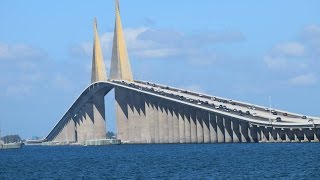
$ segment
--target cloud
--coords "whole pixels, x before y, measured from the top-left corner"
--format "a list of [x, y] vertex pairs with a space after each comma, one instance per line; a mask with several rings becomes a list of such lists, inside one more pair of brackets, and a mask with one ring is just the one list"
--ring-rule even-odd
[[264, 60], [268, 67], [268, 68], [278, 70], [285, 69], [288, 65], [287, 59], [286, 59], [282, 57], [276, 57], [268, 55], [264, 57]]
[[29, 45], [22, 44], [18, 44], [12, 45], [4, 43], [0, 43], [0, 60], [29, 60], [45, 58], [47, 55], [45, 52], [39, 49], [33, 47]]
[[315, 24], [311, 24], [311, 25], [306, 26], [303, 30], [300, 35], [301, 39], [301, 41], [307, 45], [307, 46], [311, 48], [311, 51], [315, 53], [312, 53], [317, 56], [319, 56], [320, 54], [320, 25]]
[[312, 85], [316, 84], [318, 80], [316, 76], [313, 74], [303, 74], [305, 75], [300, 75], [295, 77], [288, 80], [288, 83], [293, 86], [305, 86]]
[[7, 86], [6, 91], [6, 96], [23, 97], [30, 95], [32, 92], [32, 88], [33, 90], [32, 86], [31, 86], [27, 84], [13, 84], [15, 85], [11, 85]]
[[272, 51], [272, 53], [276, 55], [277, 56], [292, 57], [296, 57], [303, 56], [305, 52], [305, 47], [301, 44], [297, 42], [289, 42], [287, 43], [279, 44], [274, 47]]
[[[207, 57], [216, 57], [216, 52], [212, 51], [212, 46], [219, 43], [230, 43], [241, 42], [245, 40], [244, 36], [241, 32], [235, 31], [214, 31], [190, 34], [186, 34], [176, 31], [171, 30], [153, 29], [145, 27], [140, 27], [138, 28], [128, 28], [124, 30], [129, 56], [138, 59], [166, 59], [180, 57], [188, 60], [198, 58], [204, 53]], [[100, 38], [104, 53], [104, 57], [111, 57], [112, 46], [113, 42], [113, 32], [107, 32], [102, 34], [101, 38]], [[91, 56], [92, 43], [84, 42], [70, 49], [73, 54]], [[207, 60], [208, 62], [208, 58], [203, 58]]]

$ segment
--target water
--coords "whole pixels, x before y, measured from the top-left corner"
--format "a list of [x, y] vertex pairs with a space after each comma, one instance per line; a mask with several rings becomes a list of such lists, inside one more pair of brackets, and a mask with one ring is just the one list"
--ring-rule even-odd
[[98, 147], [78, 147], [74, 146], [44, 147], [39, 146], [29, 147], [24, 146], [22, 149], [0, 151], [0, 179], [115, 179], [199, 179], [320, 179], [320, 143], [268, 143], [264, 144], [187, 144], [183, 145], [179, 144], [151, 145], [121, 145]]

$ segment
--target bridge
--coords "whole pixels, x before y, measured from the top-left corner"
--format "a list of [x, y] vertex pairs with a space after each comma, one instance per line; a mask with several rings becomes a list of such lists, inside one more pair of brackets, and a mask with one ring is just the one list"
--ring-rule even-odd
[[248, 103], [190, 91], [150, 82], [134, 80], [132, 73], [120, 17], [119, 2], [116, 0], [116, 13], [111, 63], [110, 78], [107, 77], [99, 40], [96, 19], [94, 23], [94, 36], [92, 65], [91, 84], [84, 90], [50, 132], [44, 140], [48, 142], [67, 143], [78, 143], [82, 144], [90, 140], [106, 140], [106, 121], [104, 96], [113, 89], [115, 90], [117, 138], [126, 143], [222, 143], [255, 142], [319, 142], [320, 134], [320, 118], [302, 115], [281, 110], [255, 105]]

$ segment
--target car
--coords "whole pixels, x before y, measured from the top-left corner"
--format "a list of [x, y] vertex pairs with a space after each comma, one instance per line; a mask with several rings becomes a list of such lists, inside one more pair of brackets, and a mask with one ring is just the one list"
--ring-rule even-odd
[[199, 97], [203, 97], [203, 95], [201, 94], [199, 94]]
[[220, 107], [219, 106], [215, 106], [215, 109], [219, 109]]
[[272, 113], [273, 115], [277, 115], [277, 112], [276, 111], [272, 111]]
[[257, 115], [257, 113], [252, 113], [252, 116], [256, 117]]
[[228, 101], [227, 100], [223, 100], [223, 103], [227, 103]]
[[300, 117], [303, 119], [307, 119], [307, 117], [305, 116]]
[[223, 106], [221, 105], [218, 106], [221, 108], [223, 108]]
[[166, 85], [165, 89], [169, 89], [168, 85], [167, 87]]
[[246, 111], [246, 115], [250, 115], [250, 111]]
[[236, 105], [236, 103], [234, 102], [230, 103], [233, 105]]
[[288, 114], [287, 113], [283, 113], [283, 116], [288, 116]]
[[281, 120], [281, 117], [277, 117], [276, 120], [278, 122], [282, 121]]
[[235, 108], [232, 110], [235, 112], [239, 111]]
[[215, 101], [217, 99], [215, 97], [211, 97], [211, 100]]
[[227, 112], [231, 111], [227, 108], [223, 109]]
[[220, 98], [218, 101], [219, 102], [221, 102]]
[[180, 89], [178, 92], [179, 93], [181, 93]]
[[252, 107], [250, 106], [246, 107], [249, 109], [252, 109]]
[[195, 100], [191, 99], [190, 98], [190, 102], [193, 102]]

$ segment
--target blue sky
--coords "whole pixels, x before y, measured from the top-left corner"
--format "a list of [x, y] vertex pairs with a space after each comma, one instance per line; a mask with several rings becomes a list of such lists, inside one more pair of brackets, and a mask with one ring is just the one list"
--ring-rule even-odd
[[[253, 1], [224, 1], [204, 0], [200, 1], [164, 0], [159, 1], [141, 0], [120, 0], [122, 20], [133, 70], [135, 78], [174, 86], [267, 106], [270, 95], [273, 107], [304, 114], [320, 116], [319, 97], [320, 39], [320, 16], [319, 12], [320, 2], [316, 0], [302, 1], [283, 0]], [[95, 1], [91, 2], [75, 1], [41, 1], [3, 0], [0, 7], [0, 118], [2, 134], [19, 134], [26, 139], [35, 136], [45, 136], [61, 117], [75, 99], [90, 82], [90, 71], [93, 34], [92, 30], [94, 17], [98, 18], [98, 27], [103, 48], [107, 69], [110, 65], [111, 51], [114, 20], [114, 1]], [[113, 97], [111, 93], [106, 98], [108, 128], [115, 130]]]

